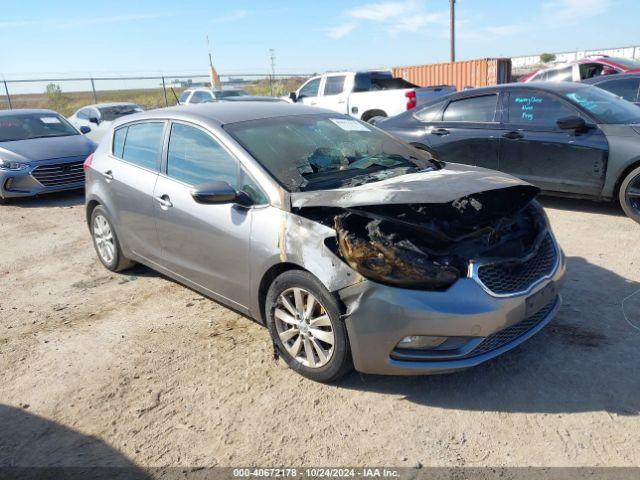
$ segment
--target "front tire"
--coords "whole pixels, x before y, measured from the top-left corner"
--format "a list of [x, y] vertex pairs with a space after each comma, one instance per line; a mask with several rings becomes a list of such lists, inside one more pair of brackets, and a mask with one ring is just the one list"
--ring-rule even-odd
[[91, 216], [91, 232], [94, 246], [99, 259], [104, 266], [109, 270], [119, 272], [133, 266], [135, 263], [124, 256], [113, 225], [108, 215], [103, 207], [99, 205], [93, 209]]
[[265, 305], [265, 316], [271, 337], [280, 355], [291, 369], [312, 380], [327, 383], [335, 381], [353, 368], [351, 360], [346, 328], [340, 317], [340, 309], [336, 298], [310, 273], [299, 270], [290, 270], [277, 277], [271, 285], [267, 294]]
[[630, 172], [621, 183], [619, 191], [619, 201], [622, 208], [626, 215], [633, 220], [640, 223], [640, 166]]

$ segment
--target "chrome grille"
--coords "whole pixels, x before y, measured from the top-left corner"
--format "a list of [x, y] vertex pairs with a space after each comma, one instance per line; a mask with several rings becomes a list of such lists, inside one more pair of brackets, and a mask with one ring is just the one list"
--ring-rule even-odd
[[511, 294], [525, 291], [539, 279], [552, 273], [557, 260], [557, 253], [551, 235], [547, 234], [534, 256], [525, 261], [516, 263], [512, 262], [487, 264], [479, 266], [477, 272], [478, 279], [487, 289], [496, 294]]
[[83, 161], [75, 161], [73, 162], [59, 163], [55, 164], [43, 165], [36, 167], [32, 173], [32, 176], [45, 187], [70, 185], [84, 182]]
[[468, 354], [464, 358], [480, 355], [497, 349], [510, 343], [531, 330], [544, 320], [548, 316], [555, 306], [558, 300], [556, 296], [556, 298], [533, 315], [512, 326], [506, 328], [491, 335], [486, 337], [479, 345]]

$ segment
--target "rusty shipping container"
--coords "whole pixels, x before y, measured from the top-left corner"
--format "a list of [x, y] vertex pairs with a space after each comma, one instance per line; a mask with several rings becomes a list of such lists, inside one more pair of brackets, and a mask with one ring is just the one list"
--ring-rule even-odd
[[410, 82], [420, 86], [449, 85], [455, 85], [458, 91], [468, 87], [481, 87], [511, 82], [511, 60], [507, 58], [487, 58], [483, 59], [435, 64], [395, 67], [393, 71], [395, 77], [401, 77]]

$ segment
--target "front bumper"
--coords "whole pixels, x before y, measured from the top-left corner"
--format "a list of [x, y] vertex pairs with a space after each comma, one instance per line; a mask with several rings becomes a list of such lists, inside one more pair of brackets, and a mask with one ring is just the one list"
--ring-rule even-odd
[[28, 197], [46, 193], [50, 193], [84, 188], [84, 175], [82, 169], [83, 157], [74, 157], [66, 159], [55, 159], [42, 162], [23, 170], [0, 170], [0, 198], [9, 198]]
[[[355, 368], [362, 373], [401, 375], [414, 375], [444, 373], [476, 366], [517, 346], [542, 329], [555, 315], [561, 304], [560, 296], [556, 294], [562, 284], [566, 267], [564, 256], [558, 248], [558, 260], [551, 274], [517, 295], [503, 296], [493, 295], [474, 278], [462, 278], [446, 291], [440, 292], [401, 289], [365, 281], [346, 288], [338, 292], [347, 309], [345, 319]], [[426, 355], [395, 348], [402, 338], [416, 335], [455, 337], [467, 337], [468, 341], [463, 348], [439, 355]], [[554, 293], [533, 313], [528, 301], [549, 291]]]

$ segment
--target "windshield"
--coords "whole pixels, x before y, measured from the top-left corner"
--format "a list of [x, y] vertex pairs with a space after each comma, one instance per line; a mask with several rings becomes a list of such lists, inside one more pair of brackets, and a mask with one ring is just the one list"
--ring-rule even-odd
[[99, 109], [102, 121], [112, 121], [117, 119], [123, 116], [144, 111], [141, 107], [137, 105], [118, 105], [116, 106], [104, 107], [100, 107]]
[[572, 90], [568, 90], [564, 94], [570, 101], [586, 110], [595, 116], [599, 123], [608, 124], [631, 124], [640, 123], [640, 109], [635, 105], [609, 92], [596, 87], [590, 87]]
[[61, 116], [55, 113], [44, 113], [19, 113], [0, 116], [0, 142], [23, 140], [38, 138], [79, 135], [79, 132]]
[[285, 189], [292, 191], [327, 189], [366, 183], [429, 168], [440, 168], [426, 152], [419, 151], [397, 140], [376, 128], [347, 116], [336, 114], [318, 114], [269, 118], [229, 124], [224, 127], [249, 153], [268, 170]]

